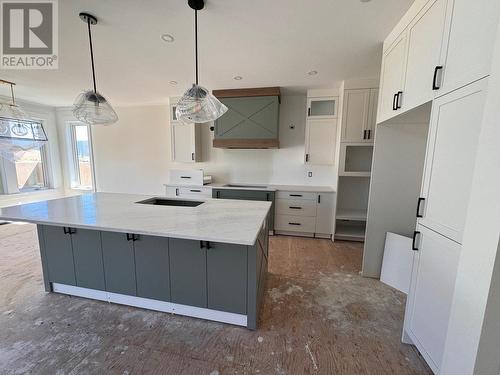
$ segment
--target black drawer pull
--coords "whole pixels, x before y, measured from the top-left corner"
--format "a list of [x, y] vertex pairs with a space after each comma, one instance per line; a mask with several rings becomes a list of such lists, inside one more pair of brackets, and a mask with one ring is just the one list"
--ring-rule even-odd
[[303, 224], [300, 223], [290, 222], [287, 224], [292, 225], [299, 226]]
[[396, 94], [398, 93], [394, 94], [393, 101], [393, 108], [391, 109], [396, 110], [397, 110], [396, 99], [397, 101], [398, 94]]
[[419, 249], [416, 244], [416, 238], [418, 234], [419, 236], [421, 232], [419, 231], [414, 231], [413, 235], [412, 244], [412, 250], [416, 251], [420, 250]]
[[302, 207], [295, 206], [291, 206], [288, 208], [293, 209], [302, 209]]
[[397, 94], [396, 109], [400, 109], [402, 106], [401, 102], [402, 100], [403, 91], [399, 91]]
[[424, 200], [425, 202], [425, 198], [419, 197], [418, 200], [416, 213], [416, 217], [419, 218], [423, 218], [423, 214], [420, 213], [420, 210], [421, 204]]
[[203, 248], [207, 249], [207, 250], [212, 248], [209, 241], [200, 241], [200, 249], [205, 249]]
[[438, 86], [437, 81], [438, 72], [443, 69], [443, 66], [436, 66], [434, 72], [432, 85], [432, 89], [435, 90], [439, 90], [440, 88], [440, 86]]
[[201, 190], [195, 189], [194, 189], [189, 190], [192, 192], [199, 192], [200, 194]]
[[180, 176], [180, 178], [185, 179], [190, 179], [193, 177], [189, 176]]
[[371, 139], [371, 130], [368, 130], [368, 134], [367, 139]]
[[294, 197], [301, 197], [304, 195], [298, 194], [289, 194], [289, 196]]
[[69, 230], [68, 229], [70, 228], [64, 227], [63, 228], [63, 233], [65, 234], [69, 234]]

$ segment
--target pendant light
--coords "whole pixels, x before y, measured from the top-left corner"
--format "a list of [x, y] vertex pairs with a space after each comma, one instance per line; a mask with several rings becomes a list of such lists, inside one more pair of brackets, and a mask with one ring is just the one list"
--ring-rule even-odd
[[88, 31], [93, 83], [93, 90], [87, 90], [78, 95], [73, 106], [73, 115], [79, 120], [90, 125], [96, 125], [100, 124], [105, 125], [115, 123], [118, 119], [117, 115], [106, 98], [97, 91], [96, 84], [93, 49], [91, 30], [91, 25], [97, 25], [97, 18], [87, 13], [80, 13], [79, 16], [81, 20], [87, 24]]
[[0, 103], [0, 117], [4, 119], [19, 120], [27, 120], [28, 116], [25, 112], [16, 102], [14, 94], [14, 87], [16, 83], [0, 79], [0, 84], [10, 85], [11, 98], [11, 102], [4, 102]]
[[179, 101], [176, 108], [176, 117], [184, 123], [204, 123], [213, 121], [222, 116], [227, 111], [227, 107], [223, 104], [205, 88], [199, 85], [198, 78], [198, 23], [197, 12], [204, 8], [204, 0], [188, 0], [188, 5], [195, 11], [195, 66], [195, 84], [187, 90]]

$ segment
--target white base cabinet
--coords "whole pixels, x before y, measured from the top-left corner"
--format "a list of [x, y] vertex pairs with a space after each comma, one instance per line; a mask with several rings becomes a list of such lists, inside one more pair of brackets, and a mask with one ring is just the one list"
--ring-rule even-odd
[[417, 234], [414, 239], [414, 246], [419, 250], [415, 252], [411, 283], [406, 309], [404, 327], [405, 333], [418, 349], [434, 372], [437, 373], [441, 363], [446, 336], [460, 253], [461, 245], [421, 225], [417, 225]]

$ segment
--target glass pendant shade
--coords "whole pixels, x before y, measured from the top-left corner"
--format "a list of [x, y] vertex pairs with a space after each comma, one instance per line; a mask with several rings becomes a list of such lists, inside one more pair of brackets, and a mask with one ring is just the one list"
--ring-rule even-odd
[[0, 117], [0, 156], [9, 160], [14, 161], [20, 158], [25, 152], [42, 147], [48, 140], [42, 124], [43, 123], [26, 120]]
[[27, 120], [28, 116], [22, 108], [16, 104], [5, 103], [1, 103], [3, 104], [0, 104], [0, 117], [8, 119], [19, 120]]
[[88, 91], [82, 92], [76, 99], [73, 106], [73, 115], [80, 121], [90, 125], [106, 125], [115, 123], [118, 119], [118, 116], [107, 100], [100, 94], [89, 89]]
[[194, 84], [191, 88], [187, 90], [179, 101], [176, 107], [176, 116], [182, 123], [204, 123], [214, 121], [225, 113], [229, 109], [222, 103], [205, 88]]

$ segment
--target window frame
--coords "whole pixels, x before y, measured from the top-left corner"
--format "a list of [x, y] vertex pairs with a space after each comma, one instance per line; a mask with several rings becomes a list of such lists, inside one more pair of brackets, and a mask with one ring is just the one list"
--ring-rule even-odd
[[[70, 180], [70, 188], [73, 190], [94, 191], [95, 187], [94, 164], [93, 154], [92, 133], [91, 127], [87, 124], [77, 121], [70, 121], [67, 123], [68, 127], [68, 140], [69, 148], [68, 150], [70, 174], [69, 172]], [[92, 185], [89, 187], [81, 185], [81, 178], [79, 165], [76, 138], [76, 126], [83, 126], [87, 129], [89, 148], [89, 159], [91, 178]]]
[[[41, 191], [46, 190], [51, 188], [51, 181], [49, 177], [48, 168], [49, 160], [48, 153], [47, 148], [48, 150], [48, 143], [39, 148], [41, 157], [43, 176], [43, 181], [44, 183], [42, 187], [36, 187], [18, 188], [19, 192], [22, 193], [36, 191]], [[15, 162], [13, 162], [15, 170]], [[17, 176], [17, 169], [16, 171], [16, 178]]]

